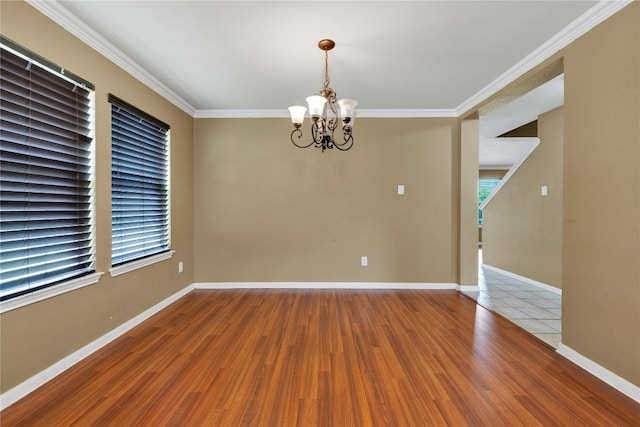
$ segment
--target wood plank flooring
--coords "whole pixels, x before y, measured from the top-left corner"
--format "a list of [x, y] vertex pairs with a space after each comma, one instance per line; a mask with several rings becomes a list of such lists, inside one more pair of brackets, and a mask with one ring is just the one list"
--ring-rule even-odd
[[455, 291], [390, 290], [237, 290], [195, 291], [0, 413], [1, 426], [430, 426], [640, 426], [640, 406], [556, 354], [551, 348]]

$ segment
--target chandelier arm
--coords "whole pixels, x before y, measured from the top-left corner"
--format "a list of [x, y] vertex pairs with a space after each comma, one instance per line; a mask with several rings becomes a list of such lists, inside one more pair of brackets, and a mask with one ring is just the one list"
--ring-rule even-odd
[[298, 127], [291, 132], [291, 141], [296, 147], [301, 148], [307, 148], [312, 145], [315, 142], [313, 141], [307, 145], [299, 145], [295, 142], [294, 138], [294, 134], [297, 134], [297, 138], [300, 140], [303, 134], [302, 132]]
[[345, 137], [345, 142], [341, 144], [337, 143], [334, 140], [333, 146], [339, 150], [342, 151], [346, 151], [352, 148], [354, 140], [352, 136], [347, 137], [349, 138]]
[[[329, 108], [327, 109], [327, 113], [326, 128], [328, 133], [330, 133], [331, 139], [332, 141], [334, 136], [334, 131], [338, 128], [339, 118], [338, 113], [335, 106], [337, 97], [335, 92], [330, 88], [326, 88], [328, 89], [327, 98], [327, 104]], [[329, 117], [329, 110], [331, 111], [333, 117]]]
[[313, 121], [311, 126], [312, 142], [313, 143], [318, 144], [322, 141], [324, 133], [323, 131], [324, 127], [324, 124], [322, 123], [323, 119], [321, 118], [316, 121]]
[[330, 94], [328, 100], [331, 105], [331, 109], [337, 117], [337, 112], [335, 106], [335, 105], [337, 101], [337, 95], [335, 91], [332, 90], [334, 89], [329, 88], [330, 92]]
[[337, 141], [332, 141], [334, 147], [342, 151], [346, 151], [348, 150], [353, 146], [354, 140], [350, 127], [344, 126], [343, 129], [343, 142], [341, 143], [335, 142]]
[[334, 130], [337, 129], [337, 128], [339, 120], [336, 116], [336, 118], [332, 118], [327, 121], [327, 129], [331, 131], [333, 133]]

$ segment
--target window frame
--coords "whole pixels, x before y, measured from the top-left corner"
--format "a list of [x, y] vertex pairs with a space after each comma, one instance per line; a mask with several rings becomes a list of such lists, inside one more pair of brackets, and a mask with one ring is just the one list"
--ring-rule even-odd
[[[88, 91], [83, 97], [85, 101], [73, 108], [74, 115], [62, 120], [53, 106], [56, 101], [45, 100], [38, 109], [65, 123], [78, 123], [70, 121], [74, 117], [79, 117], [84, 113], [80, 106], [86, 107], [86, 131], [77, 133], [78, 137], [76, 150], [80, 150], [80, 139], [84, 139], [83, 155], [78, 157], [77, 168], [85, 168], [86, 184], [81, 184], [82, 180], [76, 178], [71, 197], [76, 198], [85, 197], [87, 208], [78, 208], [72, 211], [74, 218], [88, 221], [83, 227], [82, 233], [89, 236], [81, 240], [70, 241], [50, 232], [43, 235], [49, 244], [63, 245], [63, 253], [76, 252], [81, 250], [84, 241], [86, 253], [75, 263], [71, 264], [69, 274], [53, 273], [42, 267], [42, 279], [29, 282], [1, 296], [0, 313], [5, 312], [86, 286], [97, 283], [102, 273], [96, 271], [96, 252], [95, 229], [96, 216], [95, 197], [95, 150], [96, 146], [95, 135], [96, 108], [95, 103], [95, 87], [89, 82], [83, 79], [12, 41], [4, 36], [0, 35], [0, 44], [9, 61], [26, 61], [25, 69], [31, 73], [24, 76], [30, 86], [21, 88], [18, 79], [13, 89], [31, 93], [33, 81], [42, 82], [47, 93], [57, 93], [60, 98], [55, 97], [51, 100], [64, 99], [65, 92], [55, 92], [66, 85], [73, 84], [72, 92], [79, 90]], [[41, 187], [51, 195], [46, 198], [48, 205], [58, 203], [62, 196], [59, 192], [59, 187], [43, 175], [32, 175], [31, 172], [17, 170], [8, 174], [6, 179], [13, 174], [25, 184], [39, 178], [47, 185]], [[29, 123], [28, 128], [15, 135], [23, 135], [31, 139], [38, 128], [45, 129], [31, 121], [38, 115], [30, 102], [17, 110], [13, 109], [13, 117]], [[43, 170], [55, 170], [56, 159], [59, 155], [51, 144], [58, 145], [49, 131], [38, 131], [42, 138], [34, 147], [51, 148], [51, 155], [43, 158]], [[23, 184], [24, 189], [15, 188], [27, 201], [38, 195]], [[20, 92], [7, 92], [8, 99], [28, 99]], [[33, 166], [30, 159], [16, 164], [29, 169]], [[17, 132], [15, 125], [7, 123], [7, 133], [12, 129]], [[22, 220], [25, 225], [36, 220], [28, 217]], [[31, 147], [28, 143], [16, 140], [15, 144]], [[76, 145], [59, 145], [68, 150]], [[6, 188], [13, 188], [8, 179]], [[69, 131], [69, 135], [76, 135], [75, 131]], [[15, 203], [6, 198], [5, 203]], [[24, 246], [23, 251], [27, 251], [30, 246]], [[9, 139], [3, 142], [10, 145]], [[23, 255], [27, 261], [28, 255]]]
[[[110, 93], [108, 101], [111, 105], [112, 179], [112, 192], [111, 261], [112, 266], [109, 270], [111, 276], [116, 276], [171, 258], [175, 252], [171, 248], [171, 197], [170, 174], [170, 126], [145, 112]], [[149, 126], [154, 126], [158, 128], [157, 133], [164, 133], [164, 188], [164, 201], [159, 196], [153, 201], [164, 204], [164, 222], [162, 235], [164, 243], [161, 248], [150, 253], [142, 249], [140, 256], [131, 257], [123, 259], [116, 250], [116, 240], [121, 243], [125, 234], [121, 229], [117, 233], [115, 228], [122, 227], [123, 221], [117, 222], [117, 218], [122, 218], [119, 214], [126, 210], [122, 191], [126, 182], [132, 184], [133, 180], [124, 178], [120, 175], [129, 172], [144, 174], [146, 166], [151, 166], [151, 171], [160, 172], [155, 162], [147, 162], [145, 158], [137, 157], [135, 160], [142, 163], [141, 167], [137, 169], [130, 165], [125, 167], [124, 155], [118, 151], [136, 144], [145, 143], [142, 139], [148, 139], [156, 145], [160, 140], [145, 137], [137, 140], [138, 135], [125, 135], [121, 127], [125, 124], [138, 125], [131, 118], [139, 120], [140, 128], [135, 128], [138, 132]], [[145, 150], [153, 150], [153, 147], [146, 147]], [[135, 190], [141, 190], [144, 184]], [[115, 208], [120, 202], [120, 209]], [[134, 160], [133, 156], [126, 160]], [[119, 259], [114, 263], [114, 257]], [[144, 222], [149, 218], [145, 216]], [[144, 229], [144, 225], [138, 229]]]

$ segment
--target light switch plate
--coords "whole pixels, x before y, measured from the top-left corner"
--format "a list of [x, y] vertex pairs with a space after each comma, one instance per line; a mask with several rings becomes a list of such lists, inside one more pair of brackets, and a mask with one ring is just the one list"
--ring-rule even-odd
[[541, 195], [543, 196], [547, 196], [548, 194], [548, 188], [545, 184], [544, 186], [541, 186]]
[[404, 195], [405, 193], [405, 186], [403, 185], [398, 185], [398, 190], [397, 188], [398, 195]]

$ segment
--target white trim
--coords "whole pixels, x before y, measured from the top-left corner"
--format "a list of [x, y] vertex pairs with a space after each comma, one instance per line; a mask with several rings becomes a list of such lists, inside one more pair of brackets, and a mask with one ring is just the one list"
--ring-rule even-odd
[[[453, 109], [376, 109], [358, 110], [357, 114], [357, 118], [453, 118], [457, 117], [457, 110]], [[194, 118], [290, 118], [288, 110], [277, 110], [197, 110], [194, 115]]]
[[289, 112], [285, 109], [281, 110], [280, 109], [274, 110], [264, 109], [266, 110], [220, 110], [211, 109], [207, 110], [196, 110], [193, 118], [290, 118]]
[[601, 0], [555, 35], [540, 46], [515, 65], [461, 104], [456, 109], [457, 115], [461, 116], [523, 75], [555, 54], [581, 36], [632, 2], [634, 0]]
[[520, 160], [512, 166], [509, 170], [503, 177], [498, 184], [485, 200], [481, 204], [478, 209], [483, 210], [486, 206], [493, 198], [515, 173], [524, 163], [540, 144], [540, 138], [526, 138], [529, 139], [534, 139], [536, 140], [529, 149], [525, 152]]
[[410, 289], [433, 290], [455, 290], [457, 285], [453, 283], [397, 283], [375, 282], [207, 282], [203, 283], [193, 283], [194, 289], [298, 289]]
[[188, 102], [155, 77], [106, 39], [71, 13], [57, 1], [37, 0], [26, 0], [27, 3], [74, 35], [86, 44], [111, 61], [135, 78], [183, 111], [193, 117], [195, 110]]
[[98, 282], [103, 272], [97, 272], [77, 278], [30, 293], [19, 296], [0, 303], [0, 314], [59, 295], [87, 286], [94, 284]]
[[113, 267], [109, 270], [110, 275], [113, 277], [159, 262], [163, 261], [172, 257], [175, 252], [174, 250], [170, 250], [172, 251], [164, 252], [159, 254], [144, 258], [121, 265]]
[[85, 346], [47, 368], [13, 388], [0, 395], [0, 411], [8, 407], [17, 401], [38, 388], [109, 343], [184, 296], [193, 290], [193, 285], [190, 285], [167, 298]]
[[481, 267], [501, 274], [524, 282], [531, 285], [538, 287], [550, 292], [560, 295], [562, 295], [562, 289], [519, 275], [502, 269], [485, 264], [483, 263]]
[[357, 114], [357, 118], [457, 118], [459, 115], [456, 109], [367, 109], [363, 110], [358, 110]]
[[562, 343], [560, 343], [556, 352], [561, 355], [593, 375], [629, 397], [640, 404], [640, 387], [639, 387], [584, 356]]
[[480, 290], [479, 286], [475, 285], [459, 285], [458, 284], [457, 289], [459, 292], [480, 292]]

